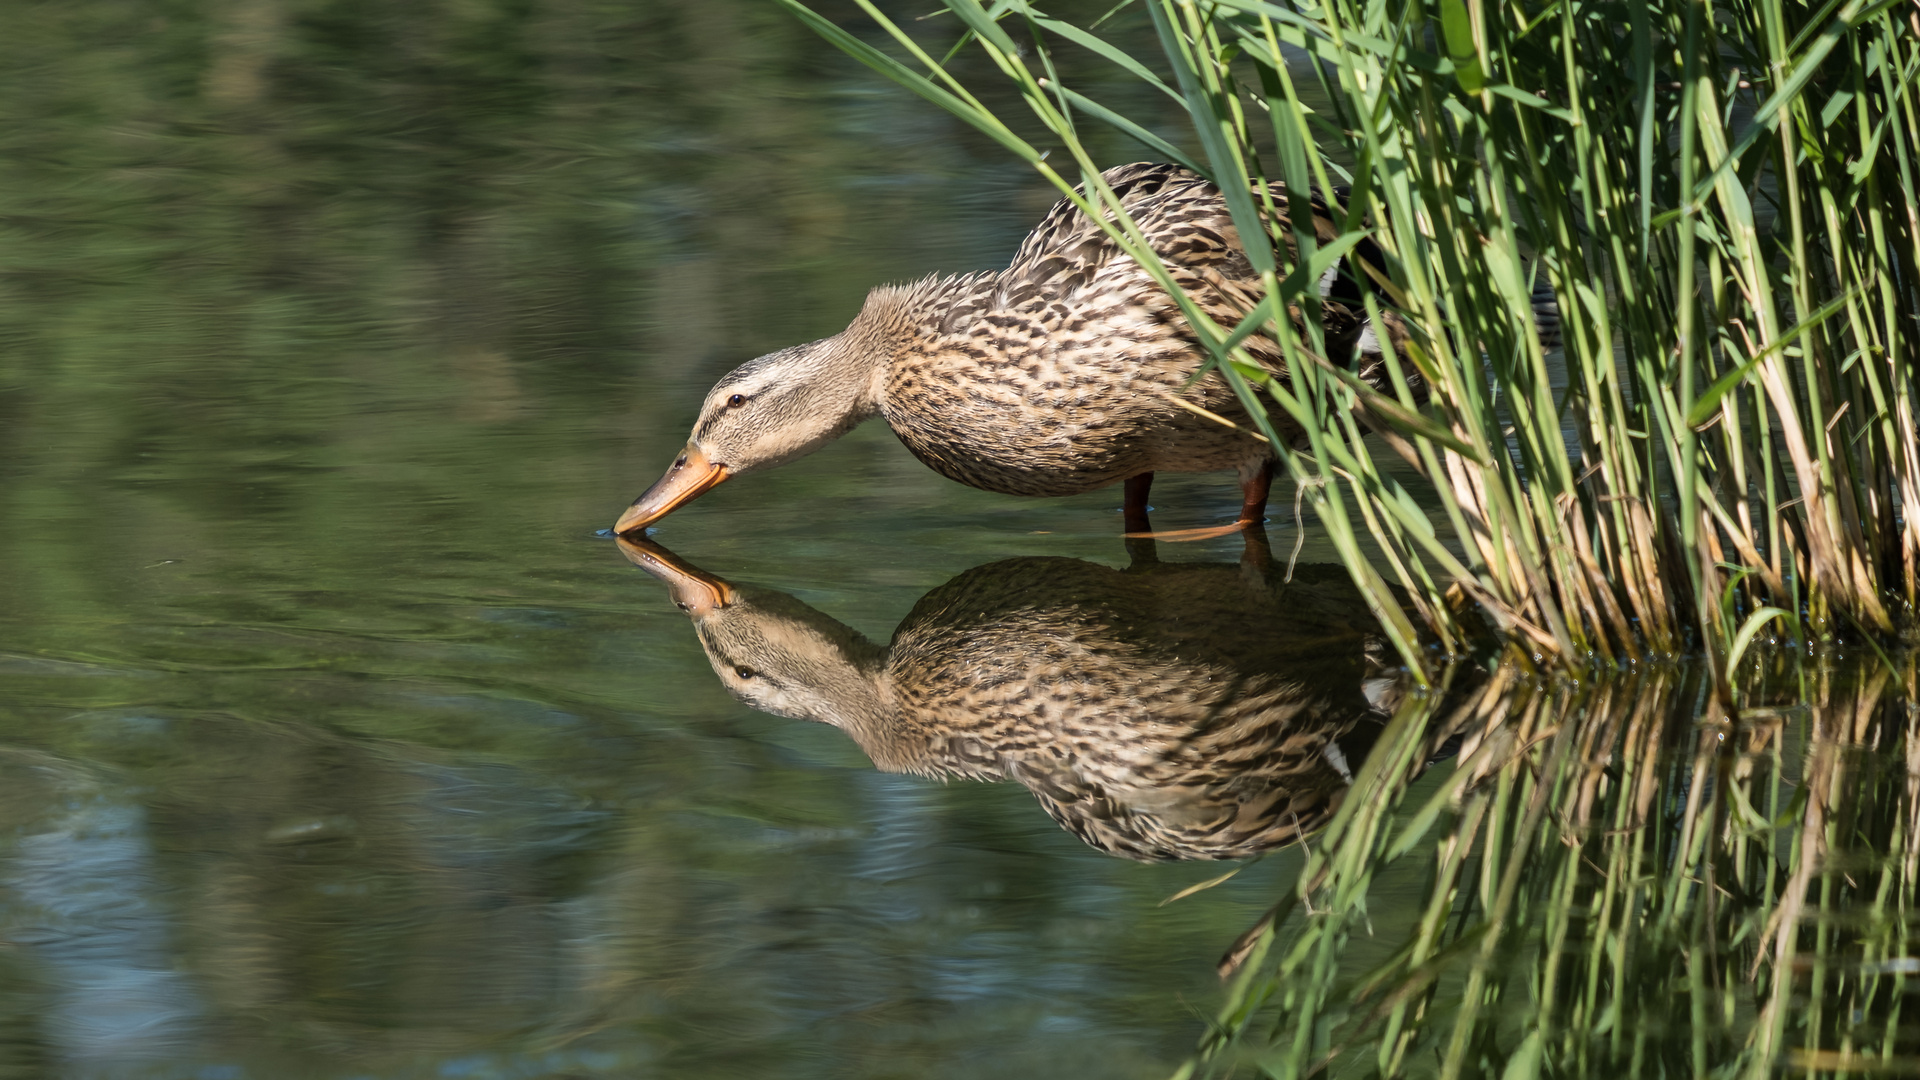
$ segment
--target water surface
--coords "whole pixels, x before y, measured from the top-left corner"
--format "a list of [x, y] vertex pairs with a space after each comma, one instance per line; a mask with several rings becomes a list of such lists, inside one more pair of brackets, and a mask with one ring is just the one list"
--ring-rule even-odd
[[[743, 704], [668, 589], [597, 534], [669, 461], [711, 379], [750, 356], [838, 331], [873, 284], [1002, 264], [1054, 195], [983, 139], [844, 61], [771, 7], [739, 0], [678, 4], [166, 5], [93, 0], [8, 8], [0, 25], [0, 321], [0, 1004], [0, 1077], [794, 1076], [1159, 1076], [1172, 1072], [1209, 1029], [1221, 953], [1297, 882], [1311, 821], [1228, 882], [1168, 905], [1160, 902], [1227, 869], [1216, 862], [1119, 859], [1040, 782], [939, 780], [880, 769], [844, 731]], [[974, 492], [934, 476], [875, 426], [786, 469], [728, 483], [662, 523], [655, 540], [725, 581], [778, 594], [877, 645], [931, 620], [919, 606], [1020, 560], [1064, 560], [1091, 581], [1140, 570], [1119, 536], [1118, 492], [1039, 502]], [[1299, 758], [1337, 794], [1401, 702], [1356, 631], [1318, 640], [1324, 710], [1346, 728]], [[1343, 987], [1390, 959], [1421, 916], [1440, 858], [1428, 844], [1373, 874], [1367, 932], [1348, 939], [1335, 977]], [[1158, 559], [1262, 593], [1294, 551], [1307, 569], [1334, 559], [1322, 538], [1299, 534], [1278, 489], [1271, 562], [1249, 561], [1238, 538], [1160, 548]], [[1238, 508], [1231, 477], [1165, 477], [1154, 489], [1161, 527], [1215, 524]], [[1394, 795], [1407, 814], [1452, 780], [1448, 747], [1425, 745]], [[1671, 735], [1658, 806], [1688, 807], [1697, 746]], [[1116, 78], [1108, 102], [1177, 131], [1180, 119]], [[1691, 731], [1699, 686], [1686, 682], [1659, 697], [1675, 731]], [[1902, 776], [1904, 743], [1889, 733], [1861, 752], [1881, 777]], [[1795, 785], [1809, 713], [1794, 713], [1782, 769]], [[1497, 1070], [1516, 1039], [1501, 1028], [1483, 1062]], [[1602, 770], [1618, 728], [1586, 745]], [[1116, 163], [1145, 155], [1116, 141], [1100, 148]], [[1217, 670], [1264, 679], [1244, 657]]]

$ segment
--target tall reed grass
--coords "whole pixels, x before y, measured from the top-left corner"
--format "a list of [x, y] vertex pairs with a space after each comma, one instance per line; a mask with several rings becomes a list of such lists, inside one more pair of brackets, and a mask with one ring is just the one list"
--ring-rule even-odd
[[[1046, 137], [1026, 139], [947, 69], [948, 52], [856, 0], [893, 43], [885, 49], [792, 0], [779, 1], [836, 45], [990, 135], [1108, 226], [1111, 237], [1171, 289], [1171, 279], [1101, 180], [1081, 126], [1102, 122], [1219, 182], [1241, 236], [1271, 235], [1274, 245], [1247, 245], [1267, 299], [1238, 326], [1219, 326], [1186, 302], [1193, 330], [1269, 438], [1277, 410], [1307, 432], [1307, 449], [1279, 452], [1412, 669], [1430, 676], [1435, 655], [1498, 648], [1520, 662], [1562, 670], [1696, 650], [1708, 653], [1715, 695], [1729, 705], [1754, 641], [1852, 636], [1883, 644], [1913, 630], [1920, 580], [1920, 444], [1915, 417], [1920, 301], [1920, 13], [1911, 0], [1206, 0], [1131, 0], [1150, 16], [1161, 54], [1139, 57], [1024, 0], [944, 0], [962, 31], [1018, 89]], [[1364, 236], [1385, 254], [1365, 304], [1403, 313], [1415, 342], [1390, 360], [1391, 393], [1358, 382], [1326, 348], [1316, 319], [1319, 273]], [[1192, 121], [1192, 140], [1170, 140], [1060, 81], [1057, 52], [1083, 49], [1178, 100]], [[1288, 265], [1278, 205], [1304, 224], [1310, 192], [1332, 197], [1343, 235], [1321, 245], [1307, 226], [1291, 231], [1300, 262]], [[1537, 336], [1531, 292], [1544, 280], [1564, 313], [1564, 359]], [[1279, 341], [1288, 370], [1271, 376], [1237, 347], [1252, 332]], [[1389, 469], [1381, 451], [1395, 451], [1412, 469]], [[1416, 372], [1431, 390], [1423, 403], [1408, 382]]]

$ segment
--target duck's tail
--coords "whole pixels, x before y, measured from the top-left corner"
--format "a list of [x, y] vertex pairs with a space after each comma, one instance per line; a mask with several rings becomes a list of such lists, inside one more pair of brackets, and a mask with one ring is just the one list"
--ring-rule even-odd
[[[1542, 265], [1536, 264], [1530, 300], [1537, 332], [1542, 348], [1550, 352], [1562, 345], [1562, 319], [1555, 293]], [[1356, 281], [1360, 271], [1344, 256], [1321, 277], [1318, 290], [1322, 300], [1335, 300], [1360, 311], [1362, 302]], [[1358, 357], [1378, 359], [1382, 351], [1372, 320], [1363, 318], [1361, 330], [1356, 341]]]
[[[1383, 392], [1391, 392], [1381, 337], [1385, 337], [1398, 354], [1403, 352], [1409, 337], [1407, 326], [1396, 311], [1382, 308], [1379, 319], [1363, 318], [1353, 342], [1351, 362], [1356, 375]], [[1530, 295], [1533, 321], [1543, 351], [1554, 351], [1562, 345], [1562, 318], [1555, 293], [1544, 273], [1544, 268], [1536, 266], [1535, 279]], [[1428, 395], [1428, 388], [1416, 369], [1408, 366], [1403, 370], [1417, 402], [1424, 404]], [[1332, 291], [1323, 280], [1322, 295], [1327, 298]]]
[[1555, 293], [1542, 265], [1536, 264], [1534, 285], [1530, 297], [1538, 336], [1543, 350], [1550, 351], [1562, 345], [1562, 327], [1561, 314]]

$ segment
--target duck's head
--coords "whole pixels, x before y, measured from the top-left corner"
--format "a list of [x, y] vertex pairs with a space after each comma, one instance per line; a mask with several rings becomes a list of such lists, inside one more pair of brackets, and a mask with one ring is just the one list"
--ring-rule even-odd
[[614, 532], [621, 534], [640, 529], [731, 477], [783, 464], [807, 454], [838, 437], [877, 411], [873, 361], [865, 344], [844, 334], [762, 356], [738, 367], [719, 380], [706, 397], [686, 447], [661, 478], [641, 495], [618, 520]]

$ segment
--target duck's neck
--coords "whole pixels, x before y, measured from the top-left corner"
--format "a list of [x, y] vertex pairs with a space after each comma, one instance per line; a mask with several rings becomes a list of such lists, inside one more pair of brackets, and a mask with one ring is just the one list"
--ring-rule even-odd
[[886, 646], [871, 645], [862, 639], [857, 645], [822, 661], [810, 675], [817, 680], [821, 698], [807, 718], [826, 722], [844, 732], [882, 772], [941, 775], [946, 772], [933, 752], [931, 733], [903, 715], [903, 707], [911, 709], [911, 703], [902, 701], [893, 688], [888, 668]]
[[931, 733], [902, 716], [902, 703], [894, 692], [886, 668], [886, 648], [861, 641], [860, 646], [835, 654], [815, 657], [807, 677], [814, 691], [803, 711], [791, 715], [829, 724], [848, 736], [869, 758], [880, 771], [934, 776], [950, 774], [935, 752]]
[[904, 353], [908, 342], [926, 331], [932, 312], [952, 285], [953, 279], [930, 278], [910, 284], [882, 286], [871, 290], [860, 312], [843, 332], [823, 342], [831, 357], [831, 365], [854, 400], [856, 417], [863, 420], [884, 411], [886, 384], [894, 361]]
[[856, 743], [883, 771], [905, 771], [882, 758], [894, 759], [894, 733], [899, 727], [897, 709], [885, 685], [884, 656], [882, 652], [874, 656], [858, 658], [841, 671], [824, 670], [817, 673], [821, 678], [822, 706], [811, 718], [838, 728]]

